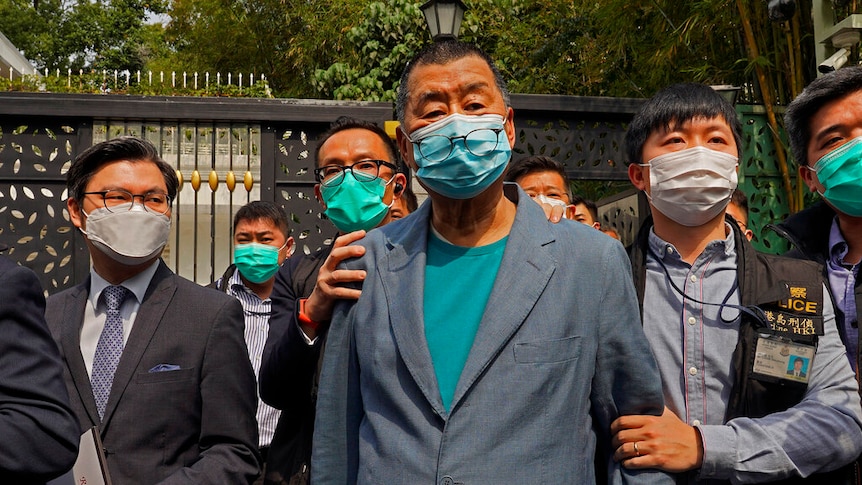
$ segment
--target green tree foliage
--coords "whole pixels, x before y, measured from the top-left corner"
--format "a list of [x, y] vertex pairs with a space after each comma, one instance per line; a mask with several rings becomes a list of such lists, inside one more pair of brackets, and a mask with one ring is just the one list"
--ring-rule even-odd
[[374, 101], [394, 101], [399, 78], [406, 63], [422, 46], [428, 37], [426, 25], [417, 3], [407, 0], [391, 0], [387, 2], [371, 2], [363, 9], [358, 24], [348, 30], [345, 35], [344, 57], [325, 69], [316, 69], [314, 77], [314, 84], [317, 91], [322, 97], [336, 99], [360, 99]]
[[[31, 0], [0, 0], [0, 29], [41, 68], [92, 67], [114, 69], [141, 69], [266, 75], [275, 94], [285, 97], [317, 97], [335, 99], [392, 100], [400, 72], [407, 60], [430, 39], [418, 6], [422, 1], [398, 0], [252, 0], [128, 0], [73, 2], [66, 0], [40, 0], [36, 11]], [[811, 0], [800, 0], [792, 22], [770, 23], [763, 0], [497, 0], [469, 0], [460, 38], [480, 45], [494, 58], [515, 92], [556, 94], [645, 97], [671, 82], [688, 81], [747, 86], [747, 102], [760, 102], [763, 89], [756, 78], [757, 67], [764, 71], [777, 104], [786, 104], [814, 75], [810, 18]], [[750, 56], [739, 10], [740, 6], [748, 13], [758, 53]], [[144, 23], [147, 13], [167, 12], [171, 19], [165, 28]]]
[[38, 2], [22, 0], [0, 0], [0, 29], [40, 70], [46, 68], [50, 70], [111, 69], [136, 71], [143, 68], [153, 47], [163, 44], [159, 29], [145, 24], [148, 15], [164, 13], [165, 0], [140, 1], [136, 0], [100, 0], [84, 1], [42, 0]]
[[360, 0], [333, 2], [294, 0], [225, 1], [221, 0], [172, 0], [169, 12], [171, 20], [167, 28], [167, 38], [174, 53], [171, 60], [175, 69], [204, 72], [241, 72], [263, 74], [268, 78], [272, 87], [281, 97], [316, 97], [313, 76], [316, 68], [329, 65], [341, 57], [344, 33], [358, 18], [364, 2]]

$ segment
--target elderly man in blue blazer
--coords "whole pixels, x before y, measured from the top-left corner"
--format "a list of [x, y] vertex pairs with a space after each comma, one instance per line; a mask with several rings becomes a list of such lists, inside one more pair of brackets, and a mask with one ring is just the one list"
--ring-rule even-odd
[[397, 137], [402, 154], [431, 198], [414, 215], [371, 231], [361, 242], [366, 255], [343, 263], [343, 269], [366, 271], [359, 300], [339, 302], [334, 308], [320, 385], [312, 462], [313, 483], [560, 484], [627, 483], [638, 473], [638, 483], [668, 482], [669, 478], [659, 471], [631, 472], [610, 461], [609, 424], [620, 415], [637, 413], [660, 414], [664, 406], [657, 367], [640, 327], [638, 307], [621, 244], [588, 227], [568, 221], [550, 224], [540, 207], [514, 185], [502, 183], [516, 133], [505, 85], [489, 57], [473, 45], [451, 41], [433, 44], [418, 54], [403, 73], [397, 106], [401, 129]]

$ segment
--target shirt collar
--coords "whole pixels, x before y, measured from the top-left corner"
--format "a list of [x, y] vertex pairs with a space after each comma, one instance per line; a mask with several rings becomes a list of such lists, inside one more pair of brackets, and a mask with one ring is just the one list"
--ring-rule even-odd
[[[654, 232], [654, 226], [649, 230], [648, 243], [650, 248], [654, 254], [659, 256], [663, 260], [667, 261], [680, 259], [679, 252], [673, 244], [665, 241]], [[725, 222], [726, 231], [727, 235], [723, 240], [717, 239], [708, 243], [701, 254], [698, 258], [710, 256], [718, 252], [722, 252], [726, 255], [731, 255], [735, 253], [735, 240], [733, 230], [729, 223]]]
[[260, 300], [256, 293], [244, 284], [240, 276], [240, 272], [237, 268], [233, 273], [228, 281], [228, 288], [230, 288], [232, 296], [237, 296], [239, 292], [246, 293], [253, 296], [261, 301], [266, 302], [270, 301], [270, 299]]
[[829, 244], [829, 256], [830, 262], [834, 264], [848, 267], [852, 267], [854, 265], [848, 265], [844, 263], [844, 259], [849, 251], [849, 247], [841, 232], [837, 216], [833, 220], [830, 230], [828, 244]]
[[[136, 275], [120, 283], [120, 285], [128, 289], [135, 297], [139, 305], [142, 302], [151, 281], [158, 267], [160, 260], [156, 259], [151, 265]], [[89, 298], [94, 308], [96, 308], [101, 292], [111, 284], [98, 274], [92, 267], [90, 273], [91, 278]]]

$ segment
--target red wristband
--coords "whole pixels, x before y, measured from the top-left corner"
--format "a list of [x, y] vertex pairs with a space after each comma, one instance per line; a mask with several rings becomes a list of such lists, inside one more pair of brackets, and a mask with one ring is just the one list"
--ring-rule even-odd
[[305, 311], [306, 301], [307, 303], [307, 298], [303, 298], [299, 300], [299, 307], [298, 318], [301, 323], [307, 325], [313, 329], [317, 329], [320, 323], [313, 320], [308, 317]]

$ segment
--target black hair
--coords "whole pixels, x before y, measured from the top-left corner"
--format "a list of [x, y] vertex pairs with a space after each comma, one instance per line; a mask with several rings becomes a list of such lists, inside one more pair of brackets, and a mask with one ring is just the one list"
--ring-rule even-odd
[[253, 201], [239, 208], [233, 219], [233, 227], [235, 231], [238, 224], [243, 221], [254, 221], [262, 219], [272, 222], [282, 233], [287, 239], [289, 231], [287, 217], [284, 210], [272, 201]]
[[316, 164], [320, 164], [320, 151], [325, 142], [334, 135], [342, 131], [353, 129], [363, 129], [372, 132], [381, 139], [384, 143], [391, 159], [389, 161], [396, 165], [399, 165], [398, 150], [394, 142], [385, 131], [375, 123], [346, 116], [342, 116], [337, 119], [331, 124], [327, 130], [318, 137], [318, 143], [315, 154], [316, 160]]
[[594, 222], [599, 222], [598, 212], [596, 203], [590, 199], [586, 199], [578, 195], [573, 195], [571, 198], [571, 205], [576, 205], [583, 204], [591, 215]]
[[809, 84], [789, 105], [784, 116], [785, 127], [790, 143], [793, 157], [800, 166], [807, 166], [811, 162], [807, 158], [807, 151], [811, 136], [810, 128], [811, 120], [820, 108], [831, 101], [842, 98], [854, 92], [862, 90], [862, 67], [854, 66], [843, 68], [822, 76]]
[[564, 165], [551, 157], [540, 155], [529, 156], [510, 163], [505, 176], [505, 180], [511, 182], [516, 182], [522, 178], [530, 174], [542, 172], [553, 172], [559, 174], [563, 181], [567, 196], [571, 201], [572, 195], [567, 174]]
[[415, 212], [418, 208], [418, 200], [416, 195], [412, 189], [411, 184], [407, 183], [401, 194], [401, 198], [405, 199], [405, 204], [406, 208], [410, 213]]
[[665, 87], [644, 103], [629, 125], [625, 138], [626, 164], [643, 163], [642, 156], [643, 146], [650, 135], [659, 128], [674, 129], [696, 118], [710, 118], [722, 117], [730, 127], [740, 156], [742, 149], [741, 137], [742, 127], [734, 107], [711, 87], [696, 83], [680, 83]]
[[171, 200], [175, 200], [179, 187], [179, 181], [175, 169], [161, 158], [155, 146], [147, 140], [131, 136], [122, 136], [93, 145], [78, 156], [71, 165], [67, 174], [67, 182], [68, 196], [76, 200], [82, 200], [88, 183], [94, 173], [103, 166], [113, 162], [123, 160], [131, 162], [150, 162], [155, 164], [163, 175], [168, 195]]
[[410, 76], [415, 68], [422, 65], [445, 65], [469, 56], [476, 56], [483, 60], [493, 73], [495, 83], [501, 94], [506, 107], [510, 107], [510, 95], [505, 81], [491, 58], [480, 48], [476, 45], [455, 40], [449, 40], [438, 42], [433, 42], [422, 49], [408, 62], [401, 76], [396, 99], [396, 118], [403, 126], [405, 119], [405, 111], [410, 94], [408, 90]]
[[745, 193], [741, 189], [737, 188], [733, 191], [730, 202], [739, 208], [746, 217], [746, 221], [739, 221], [742, 222], [747, 222], [749, 215], [749, 206], [748, 199]]

